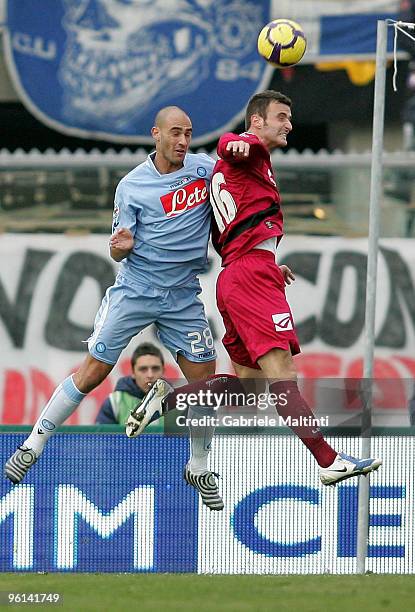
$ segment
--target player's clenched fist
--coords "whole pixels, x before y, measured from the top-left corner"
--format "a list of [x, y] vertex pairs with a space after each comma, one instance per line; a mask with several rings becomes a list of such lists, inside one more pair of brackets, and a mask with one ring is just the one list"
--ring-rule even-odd
[[236, 141], [232, 141], [228, 142], [226, 146], [226, 150], [232, 152], [235, 158], [246, 158], [249, 156], [250, 144], [242, 140], [238, 140]]

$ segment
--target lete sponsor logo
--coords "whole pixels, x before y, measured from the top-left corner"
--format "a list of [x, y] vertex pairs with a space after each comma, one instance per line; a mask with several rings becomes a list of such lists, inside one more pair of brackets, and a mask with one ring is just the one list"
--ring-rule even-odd
[[160, 198], [162, 204], [167, 217], [172, 217], [182, 213], [189, 209], [197, 206], [206, 203], [208, 199], [208, 191], [204, 180], [200, 179], [189, 184], [175, 191], [165, 195]]

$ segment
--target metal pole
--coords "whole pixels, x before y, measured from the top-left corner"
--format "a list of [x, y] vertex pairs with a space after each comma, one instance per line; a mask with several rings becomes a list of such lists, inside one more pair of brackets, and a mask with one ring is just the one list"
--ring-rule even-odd
[[[370, 195], [368, 252], [365, 321], [365, 344], [363, 381], [364, 387], [364, 403], [362, 419], [362, 442], [361, 449], [363, 457], [370, 457], [371, 447], [371, 415], [375, 328], [376, 298], [377, 268], [380, 208], [383, 192], [383, 177], [382, 166], [385, 94], [387, 42], [387, 21], [378, 21], [377, 27], [376, 69], [375, 80], [372, 144], [372, 157]], [[369, 478], [359, 477], [357, 556], [357, 573], [365, 573], [368, 541], [369, 495]]]

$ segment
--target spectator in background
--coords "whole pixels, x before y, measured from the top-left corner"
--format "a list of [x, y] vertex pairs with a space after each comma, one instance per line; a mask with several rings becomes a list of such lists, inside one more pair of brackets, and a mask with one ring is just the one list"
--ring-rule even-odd
[[[131, 363], [132, 375], [123, 377], [118, 380], [115, 389], [103, 403], [96, 417], [96, 423], [101, 424], [120, 424], [124, 425], [132, 410], [140, 404], [154, 382], [159, 378], [163, 376], [164, 370], [164, 359], [162, 354], [158, 347], [150, 343], [142, 343], [137, 346], [131, 358]], [[152, 429], [162, 430], [155, 422]]]

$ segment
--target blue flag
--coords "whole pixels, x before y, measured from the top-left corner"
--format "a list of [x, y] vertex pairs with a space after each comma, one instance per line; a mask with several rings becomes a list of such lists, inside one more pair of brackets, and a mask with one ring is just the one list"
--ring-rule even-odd
[[258, 32], [271, 18], [269, 0], [81, 0], [7, 0], [6, 58], [13, 82], [23, 102], [33, 115], [50, 127], [69, 135], [120, 142], [151, 143], [150, 131], [157, 111], [166, 105], [178, 105], [190, 113], [194, 126], [194, 145], [208, 142], [238, 122], [251, 95], [269, 85], [273, 70], [257, 53], [256, 47]]

